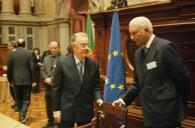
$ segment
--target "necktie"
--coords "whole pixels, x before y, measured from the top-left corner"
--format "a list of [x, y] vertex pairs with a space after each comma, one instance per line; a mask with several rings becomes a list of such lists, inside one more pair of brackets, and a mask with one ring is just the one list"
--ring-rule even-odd
[[81, 83], [83, 80], [83, 62], [81, 60], [78, 64], [79, 68], [79, 72]]
[[143, 47], [145, 55], [147, 54], [148, 50], [148, 48], [147, 47]]
[[56, 60], [54, 55], [53, 57], [52, 55], [51, 60], [51, 71], [54, 69], [55, 61]]
[[143, 56], [146, 57], [148, 50], [148, 48], [144, 47], [142, 47], [141, 50]]

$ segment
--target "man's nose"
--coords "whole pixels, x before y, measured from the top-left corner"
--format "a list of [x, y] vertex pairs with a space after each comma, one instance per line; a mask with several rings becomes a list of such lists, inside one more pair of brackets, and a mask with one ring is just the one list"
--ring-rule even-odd
[[89, 49], [88, 45], [86, 45], [82, 48], [85, 49]]
[[133, 35], [130, 35], [130, 39], [133, 40]]

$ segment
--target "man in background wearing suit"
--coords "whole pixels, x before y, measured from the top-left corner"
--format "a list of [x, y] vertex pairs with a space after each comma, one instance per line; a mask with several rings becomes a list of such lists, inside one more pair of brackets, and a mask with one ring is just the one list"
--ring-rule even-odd
[[129, 30], [131, 38], [139, 48], [135, 51], [135, 80], [134, 82], [124, 96], [117, 100], [113, 102], [114, 106], [120, 106], [128, 105], [140, 94], [143, 113], [144, 123], [145, 128], [180, 128], [180, 122], [184, 119], [186, 115], [187, 99], [189, 83], [189, 77], [185, 67], [179, 54], [173, 42], [163, 39], [158, 37], [153, 34], [153, 29], [151, 21], [145, 17], [136, 17], [130, 21], [129, 26]]
[[[18, 111], [16, 103], [16, 99], [15, 96], [16, 98], [15, 94], [16, 96], [15, 92], [14, 85], [10, 85], [10, 92], [12, 97], [14, 101], [14, 103], [11, 107], [14, 109], [16, 110], [14, 111]], [[8, 41], [7, 47], [10, 52], [15, 52], [17, 47], [17, 43], [13, 41], [9, 42]]]
[[32, 60], [32, 53], [24, 49], [25, 45], [25, 43], [24, 39], [18, 39], [17, 41], [17, 45], [18, 47], [15, 52], [12, 52], [9, 57], [8, 62], [8, 67], [7, 74], [8, 80], [11, 85], [14, 85], [16, 96], [16, 102], [19, 112], [19, 121], [22, 121], [20, 122], [25, 123], [26, 119], [25, 120], [26, 113], [28, 109], [30, 102], [31, 91], [32, 87], [36, 86], [35, 79], [34, 70]]
[[44, 81], [45, 85], [45, 96], [46, 108], [48, 120], [49, 121], [45, 124], [44, 124], [43, 128], [48, 128], [55, 125], [54, 121], [52, 108], [51, 89], [53, 85], [53, 81], [56, 64], [56, 61], [59, 56], [61, 56], [60, 51], [60, 46], [59, 42], [55, 41], [51, 41], [49, 44], [49, 46], [50, 54], [46, 56], [45, 57], [43, 61], [43, 65], [41, 71], [41, 75]]
[[88, 57], [88, 38], [87, 34], [82, 32], [77, 32], [79, 33], [75, 33], [71, 39], [71, 45], [73, 49], [73, 54], [66, 57], [61, 56], [57, 62], [54, 78], [54, 85], [52, 89], [52, 97], [53, 115], [56, 121], [61, 122], [62, 128], [71, 128], [75, 125], [73, 124], [77, 122], [77, 126], [83, 125], [88, 123], [92, 120], [93, 114], [94, 99], [98, 105], [101, 105], [103, 102], [100, 92], [99, 81], [99, 70], [98, 65], [95, 61]]

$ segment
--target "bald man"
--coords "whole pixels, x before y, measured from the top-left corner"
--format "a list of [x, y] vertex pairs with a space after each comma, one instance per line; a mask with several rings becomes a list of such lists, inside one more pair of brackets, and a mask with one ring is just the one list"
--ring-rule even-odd
[[31, 91], [32, 87], [36, 86], [35, 79], [34, 68], [32, 62], [32, 53], [28, 51], [24, 48], [25, 46], [25, 40], [23, 39], [18, 39], [17, 42], [17, 46], [18, 46], [16, 50], [10, 54], [8, 61], [8, 64], [7, 75], [9, 83], [14, 86], [16, 97], [16, 103], [19, 113], [19, 121], [23, 123], [27, 122], [26, 121], [26, 115], [30, 102]]
[[181, 58], [178, 53], [177, 49], [173, 42], [157, 37], [153, 32], [153, 27], [151, 22], [148, 18], [144, 17], [136, 17], [130, 21], [129, 26], [130, 37], [135, 45], [140, 46], [135, 53], [135, 82], [131, 85], [129, 89], [124, 96], [117, 100], [113, 102], [113, 106], [122, 106], [131, 104], [134, 99], [140, 94], [144, 120], [144, 128], [180, 128], [180, 122], [185, 119], [186, 113], [187, 99], [189, 84], [189, 77]]
[[56, 62], [57, 58], [61, 56], [60, 51], [60, 46], [59, 42], [55, 41], [51, 41], [48, 46], [51, 54], [46, 56], [43, 61], [43, 65], [41, 71], [41, 75], [44, 81], [45, 85], [45, 96], [46, 108], [48, 120], [49, 121], [45, 124], [44, 124], [43, 128], [48, 128], [53, 126], [56, 125], [54, 121], [52, 110], [52, 101], [51, 96], [52, 94], [51, 89], [53, 85], [54, 71], [55, 73]]

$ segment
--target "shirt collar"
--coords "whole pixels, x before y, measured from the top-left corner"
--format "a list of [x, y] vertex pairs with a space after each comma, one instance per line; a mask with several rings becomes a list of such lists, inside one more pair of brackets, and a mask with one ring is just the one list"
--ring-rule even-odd
[[[80, 61], [74, 54], [74, 58], [77, 65]], [[85, 63], [85, 60], [83, 60], [83, 63]]]
[[152, 35], [148, 41], [145, 46], [146, 48], [150, 48], [150, 47], [155, 36], [153, 33]]

